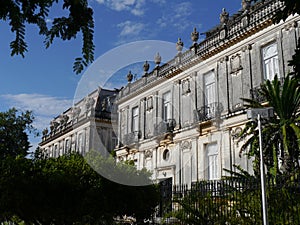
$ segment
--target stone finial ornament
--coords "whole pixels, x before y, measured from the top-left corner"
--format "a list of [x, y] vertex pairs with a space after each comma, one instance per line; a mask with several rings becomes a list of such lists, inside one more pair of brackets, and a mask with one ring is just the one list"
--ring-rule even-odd
[[191, 34], [191, 40], [195, 43], [198, 41], [199, 37], [199, 32], [196, 30], [196, 26]]
[[251, 0], [242, 0], [241, 6], [242, 4], [242, 10], [244, 11], [248, 11], [250, 8], [251, 4]]
[[147, 75], [149, 70], [150, 66], [148, 62], [149, 61], [145, 61], [144, 66], [143, 64], [144, 76], [146, 76]]
[[222, 13], [220, 15], [220, 20], [221, 24], [226, 24], [228, 22], [229, 18], [229, 14], [224, 7], [222, 10]]
[[154, 58], [154, 59], [156, 66], [157, 68], [161, 62], [161, 58], [162, 59], [159, 53], [157, 53]]
[[80, 107], [73, 107], [72, 110], [72, 114], [73, 118], [78, 118], [80, 114], [81, 110]]
[[181, 38], [178, 38], [178, 40], [176, 44], [176, 48], [178, 52], [182, 52], [182, 51], [184, 44], [181, 40]]
[[86, 98], [85, 101], [86, 110], [88, 111], [92, 109], [94, 105], [95, 101], [92, 97], [88, 97], [90, 98]]
[[133, 75], [130, 70], [129, 73], [128, 72], [127, 77], [128, 83], [131, 83], [133, 79]]
[[42, 132], [43, 136], [43, 137], [47, 135], [49, 131], [48, 130], [46, 127]]

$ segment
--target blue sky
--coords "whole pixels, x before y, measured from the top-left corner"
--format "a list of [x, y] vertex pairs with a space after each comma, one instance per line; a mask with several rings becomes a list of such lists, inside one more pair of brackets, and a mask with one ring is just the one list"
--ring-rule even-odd
[[[33, 26], [26, 26], [26, 40], [28, 44], [28, 51], [23, 59], [21, 56], [10, 57], [9, 43], [15, 38], [6, 22], [0, 22], [0, 75], [1, 79], [0, 86], [0, 110], [4, 111], [12, 107], [24, 110], [32, 110], [36, 117], [35, 126], [40, 130], [48, 126], [50, 120], [64, 111], [71, 106], [77, 89], [87, 72], [80, 75], [75, 75], [72, 70], [73, 63], [75, 58], [81, 56], [81, 37], [79, 34], [76, 40], [66, 41], [55, 40], [53, 44], [49, 49], [44, 49], [43, 38], [38, 35], [38, 29]], [[174, 53], [176, 40], [180, 37], [187, 48], [191, 45], [190, 34], [195, 26], [199, 32], [204, 32], [218, 24], [220, 13], [224, 7], [231, 15], [241, 9], [241, 0], [194, 0], [190, 1], [174, 0], [90, 0], [90, 6], [94, 9], [95, 31], [94, 41], [96, 46], [95, 53], [95, 62], [99, 63], [101, 57], [112, 50], [136, 41], [158, 40], [174, 44]], [[119, 88], [122, 83], [126, 84], [126, 75], [128, 67], [115, 71], [118, 76], [118, 83], [114, 83], [110, 80], [110, 87], [115, 86]], [[49, 23], [56, 17], [64, 13], [58, 5], [52, 9], [48, 19]], [[137, 76], [141, 75], [142, 68], [138, 69], [135, 63], [132, 69]], [[129, 50], [122, 54], [125, 58], [134, 53]], [[40, 138], [31, 138], [32, 144], [36, 145]], [[99, 77], [94, 71], [90, 76]], [[163, 56], [163, 61], [168, 59]], [[125, 73], [123, 79], [121, 73]]]

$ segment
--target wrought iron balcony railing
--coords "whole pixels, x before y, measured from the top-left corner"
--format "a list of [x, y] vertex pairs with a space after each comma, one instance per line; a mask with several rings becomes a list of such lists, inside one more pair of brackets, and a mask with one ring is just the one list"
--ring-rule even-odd
[[125, 145], [129, 145], [135, 143], [137, 143], [141, 137], [141, 132], [139, 131], [135, 131], [124, 135], [123, 140], [123, 144]]
[[154, 135], [156, 136], [159, 135], [166, 133], [168, 133], [173, 132], [175, 127], [176, 127], [176, 120], [174, 119], [169, 119], [166, 121], [161, 121], [159, 124], [155, 125]]
[[194, 111], [195, 122], [201, 122], [213, 119], [214, 118], [219, 117], [223, 109], [222, 104], [217, 102], [212, 103], [207, 105], [205, 105], [195, 110]]

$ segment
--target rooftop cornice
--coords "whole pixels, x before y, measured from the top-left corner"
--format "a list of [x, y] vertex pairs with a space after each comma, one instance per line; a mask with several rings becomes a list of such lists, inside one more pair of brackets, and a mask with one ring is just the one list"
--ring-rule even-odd
[[193, 46], [188, 50], [175, 56], [174, 58], [160, 67], [156, 68], [146, 76], [139, 79], [132, 83], [130, 83], [120, 91], [117, 98], [117, 102], [121, 103], [134, 96], [139, 94], [161, 82], [164, 79], [169, 79], [198, 63], [209, 58], [243, 40], [271, 25], [273, 16], [284, 6], [284, 3], [279, 0], [266, 0], [255, 3], [249, 10], [241, 11], [231, 16], [226, 24], [220, 24], [206, 33], [206, 38], [201, 42]]

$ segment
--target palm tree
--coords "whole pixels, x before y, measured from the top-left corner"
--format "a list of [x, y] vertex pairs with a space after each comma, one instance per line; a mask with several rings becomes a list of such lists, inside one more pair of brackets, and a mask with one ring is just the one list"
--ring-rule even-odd
[[[281, 85], [281, 82], [276, 75], [273, 81], [268, 80], [263, 84], [261, 85], [260, 94], [268, 101], [265, 105], [253, 99], [243, 99], [247, 104], [246, 106], [253, 108], [274, 107], [274, 117], [262, 124], [263, 147], [263, 153], [269, 174], [275, 177], [279, 174], [291, 174], [299, 168], [300, 140], [300, 117], [299, 113], [300, 105], [300, 87], [297, 79], [292, 79], [288, 76]], [[257, 121], [248, 121], [239, 138], [246, 140], [241, 149], [242, 152], [249, 148], [248, 156], [255, 158], [254, 169], [258, 173], [258, 164], [259, 154]], [[279, 159], [282, 162], [280, 166]]]

